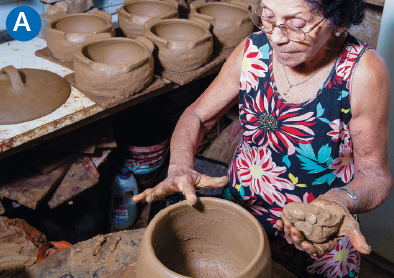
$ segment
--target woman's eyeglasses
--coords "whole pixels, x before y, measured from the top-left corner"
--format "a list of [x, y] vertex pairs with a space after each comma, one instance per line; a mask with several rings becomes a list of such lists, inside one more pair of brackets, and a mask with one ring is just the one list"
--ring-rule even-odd
[[279, 27], [284, 36], [285, 36], [292, 41], [297, 42], [302, 42], [306, 39], [310, 32], [320, 24], [325, 18], [324, 18], [313, 26], [306, 32], [296, 27], [283, 24], [276, 24], [272, 22], [262, 15], [262, 9], [260, 5], [256, 10], [250, 13], [250, 17], [256, 26], [261, 30], [267, 33], [272, 33], [274, 28], [275, 27]]

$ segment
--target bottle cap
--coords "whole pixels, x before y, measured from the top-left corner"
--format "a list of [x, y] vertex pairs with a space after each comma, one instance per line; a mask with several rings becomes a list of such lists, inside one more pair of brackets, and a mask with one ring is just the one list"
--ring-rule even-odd
[[120, 178], [123, 179], [128, 179], [131, 175], [131, 174], [128, 168], [124, 167], [121, 169], [121, 173], [119, 175]]

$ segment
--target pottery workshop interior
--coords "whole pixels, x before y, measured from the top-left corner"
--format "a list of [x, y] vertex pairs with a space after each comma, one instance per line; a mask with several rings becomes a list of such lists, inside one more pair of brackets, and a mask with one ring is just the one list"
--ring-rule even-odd
[[0, 277], [50, 278], [83, 277], [139, 278], [214, 277], [264, 278], [311, 277], [394, 278], [394, 197], [391, 189], [393, 182], [390, 166], [394, 167], [394, 109], [389, 99], [394, 86], [394, 0], [0, 0]]

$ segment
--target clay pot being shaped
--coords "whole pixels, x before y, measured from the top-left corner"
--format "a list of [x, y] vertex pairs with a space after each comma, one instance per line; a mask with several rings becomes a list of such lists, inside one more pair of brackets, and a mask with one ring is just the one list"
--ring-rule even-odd
[[154, 53], [156, 67], [169, 71], [176, 72], [186, 72], [194, 70], [206, 64], [210, 59], [213, 49], [213, 41], [212, 36], [209, 30], [210, 24], [196, 18], [194, 20], [178, 19], [161, 19], [155, 18], [146, 22], [144, 36], [154, 43], [156, 46]]
[[231, 3], [213, 2], [207, 3], [203, 0], [198, 0], [190, 4], [191, 10], [189, 19], [195, 18], [195, 17], [209, 22], [212, 26], [212, 31], [214, 42], [214, 47], [218, 49], [234, 48], [244, 39], [252, 33], [254, 29], [254, 23], [251, 21], [250, 16], [249, 5], [238, 1], [231, 1]]
[[86, 13], [72, 14], [68, 15], [63, 12], [52, 15], [48, 17], [49, 24], [45, 29], [45, 38], [49, 49], [52, 53], [54, 57], [63, 62], [73, 62], [73, 58], [72, 54], [80, 48], [85, 42], [87, 37], [96, 34], [103, 33], [107, 33], [115, 37], [115, 30], [111, 20], [111, 15], [101, 11], [96, 11], [93, 13]]
[[0, 125], [13, 124], [19, 123], [36, 119], [44, 116], [54, 111], [62, 105], [68, 98], [71, 92], [71, 87], [65, 79], [52, 72], [44, 70], [32, 69], [17, 69], [11, 65], [0, 69]]
[[156, 278], [195, 277], [246, 277], [250, 278], [265, 277], [271, 277], [271, 260], [269, 244], [266, 234], [258, 221], [250, 213], [240, 206], [226, 200], [205, 197], [199, 198], [197, 204], [192, 207], [185, 201], [169, 206], [158, 213], [149, 224], [143, 236], [140, 247], [136, 270], [136, 277], [141, 278], [145, 277]]
[[117, 98], [130, 97], [151, 83], [153, 76], [154, 63], [152, 53], [154, 46], [150, 41], [143, 37], [138, 37], [137, 39], [121, 38], [112, 38], [107, 34], [99, 34], [88, 38], [87, 42], [74, 54], [74, 68], [76, 81], [78, 88], [99, 97], [113, 97]]
[[132, 0], [127, 2], [119, 9], [117, 9], [119, 26], [123, 32], [125, 36], [131, 38], [135, 38], [139, 36], [143, 36], [144, 32], [144, 23], [152, 18], [157, 17], [164, 19], [174, 18], [178, 18], [178, 2], [174, 0], [161, 0], [163, 1], [155, 0]]

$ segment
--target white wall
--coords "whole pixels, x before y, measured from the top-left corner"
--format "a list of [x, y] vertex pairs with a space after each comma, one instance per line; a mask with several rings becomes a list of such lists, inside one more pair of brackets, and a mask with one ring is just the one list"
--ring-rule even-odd
[[[361, 229], [367, 241], [374, 251], [394, 263], [394, 189], [393, 189], [387, 201], [376, 209], [368, 213], [361, 215]], [[391, 88], [393, 94], [394, 92], [394, 0], [386, 0], [385, 3], [380, 31], [377, 50], [387, 63], [389, 70], [392, 83]], [[394, 96], [392, 96], [391, 104], [390, 121], [390, 164], [392, 173], [394, 177]]]

